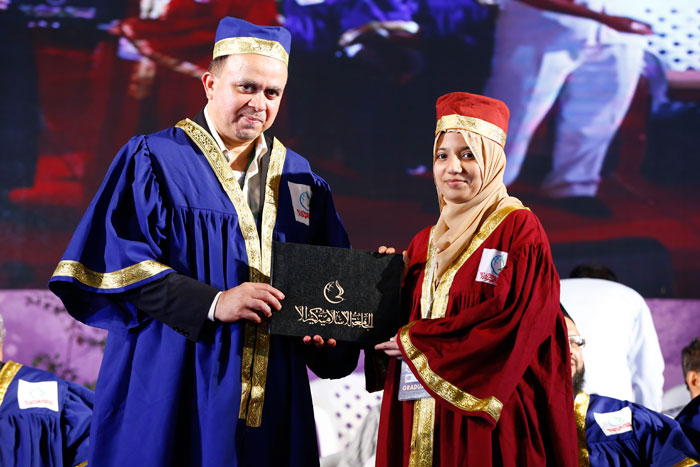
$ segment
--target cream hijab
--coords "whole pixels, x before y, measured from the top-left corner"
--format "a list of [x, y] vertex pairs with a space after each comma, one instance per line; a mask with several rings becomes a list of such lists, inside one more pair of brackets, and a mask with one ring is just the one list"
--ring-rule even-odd
[[[449, 129], [461, 134], [474, 155], [482, 175], [482, 186], [475, 196], [467, 202], [457, 204], [446, 201], [438, 188], [438, 196], [441, 214], [439, 219], [434, 229], [433, 237], [437, 248], [435, 278], [437, 282], [446, 270], [470, 243], [475, 235], [489, 216], [496, 211], [509, 206], [522, 206], [521, 202], [516, 198], [509, 196], [503, 181], [503, 176], [505, 165], [505, 154], [501, 145], [477, 133], [461, 129]], [[438, 141], [444, 132], [436, 134], [433, 150], [434, 161]]]

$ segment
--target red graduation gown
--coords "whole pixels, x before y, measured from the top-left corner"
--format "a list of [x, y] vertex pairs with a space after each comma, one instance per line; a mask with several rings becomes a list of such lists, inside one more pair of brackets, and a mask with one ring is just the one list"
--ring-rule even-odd
[[[410, 307], [410, 321], [399, 330], [399, 347], [412, 372], [435, 400], [434, 409], [424, 405], [423, 414], [414, 421], [414, 401], [398, 401], [400, 361], [393, 358], [388, 368], [378, 439], [377, 466], [409, 466], [412, 433], [415, 440], [413, 465], [454, 466], [504, 465], [508, 466], [577, 465], [577, 445], [567, 332], [559, 306], [559, 278], [552, 262], [548, 241], [539, 220], [528, 210], [507, 208], [494, 214], [485, 222], [475, 240], [443, 275], [444, 288], [438, 288], [433, 303], [433, 319], [421, 319], [421, 305], [427, 261], [434, 249], [430, 243], [431, 228], [426, 228], [415, 236], [408, 250], [410, 268], [405, 283], [405, 306]], [[429, 440], [432, 425], [432, 454]]]

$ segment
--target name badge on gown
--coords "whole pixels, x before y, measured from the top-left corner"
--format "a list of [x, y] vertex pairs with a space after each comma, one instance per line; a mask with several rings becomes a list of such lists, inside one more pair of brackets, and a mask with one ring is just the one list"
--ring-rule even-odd
[[417, 400], [432, 397], [423, 387], [407, 365], [405, 361], [401, 361], [401, 366], [400, 383], [398, 395], [398, 400], [403, 401]]

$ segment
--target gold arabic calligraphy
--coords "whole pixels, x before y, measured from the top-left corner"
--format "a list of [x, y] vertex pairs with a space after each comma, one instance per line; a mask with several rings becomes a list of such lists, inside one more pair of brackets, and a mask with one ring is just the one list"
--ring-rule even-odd
[[321, 307], [295, 306], [295, 309], [299, 315], [299, 321], [304, 323], [317, 324], [323, 326], [329, 324], [333, 324], [351, 327], [357, 327], [367, 329], [373, 329], [373, 313], [333, 310], [326, 309]]

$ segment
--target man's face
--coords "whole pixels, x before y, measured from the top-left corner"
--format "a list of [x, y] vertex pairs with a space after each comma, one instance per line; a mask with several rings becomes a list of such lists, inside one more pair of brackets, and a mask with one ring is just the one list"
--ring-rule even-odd
[[212, 73], [206, 72], [202, 79], [209, 102], [208, 111], [224, 143], [229, 149], [251, 142], [272, 125], [278, 112], [287, 79], [287, 66], [280, 60], [265, 56], [253, 54], [237, 54], [228, 56], [224, 64]]
[[571, 371], [574, 393], [575, 394], [582, 389], [585, 369], [582, 350], [581, 346], [575, 343], [576, 338], [580, 338], [580, 334], [573, 321], [569, 318], [565, 318], [569, 340], [571, 367]]

